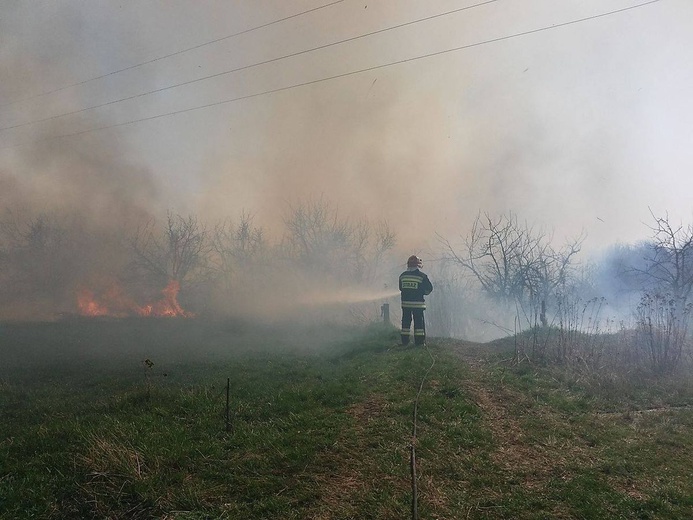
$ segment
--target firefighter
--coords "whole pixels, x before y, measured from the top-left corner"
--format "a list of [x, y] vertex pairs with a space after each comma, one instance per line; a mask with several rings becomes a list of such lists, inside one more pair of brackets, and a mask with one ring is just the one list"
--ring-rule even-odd
[[414, 322], [414, 345], [425, 346], [425, 328], [424, 313], [426, 306], [424, 297], [432, 292], [433, 287], [427, 275], [420, 270], [423, 266], [422, 260], [415, 255], [411, 255], [407, 261], [407, 270], [399, 276], [399, 289], [401, 293], [402, 318], [401, 341], [403, 346], [408, 345], [410, 340], [410, 330], [412, 318]]

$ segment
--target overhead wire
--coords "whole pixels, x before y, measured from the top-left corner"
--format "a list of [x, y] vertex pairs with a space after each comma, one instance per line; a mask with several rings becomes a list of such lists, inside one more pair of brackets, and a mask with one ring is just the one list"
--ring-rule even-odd
[[[617, 14], [657, 3], [662, 0], [649, 0], [641, 3], [623, 8], [560, 23], [499, 37], [407, 58], [373, 66], [341, 73], [326, 77], [253, 93], [228, 99], [164, 113], [107, 125], [32, 141], [32, 143], [49, 141], [77, 136], [108, 129], [115, 128], [181, 114], [272, 94], [321, 83], [394, 66], [426, 59], [485, 45], [508, 40], [560, 28]], [[18, 147], [30, 143], [19, 143]]]
[[235, 33], [202, 43], [174, 52], [132, 65], [104, 74], [64, 86], [59, 88], [16, 100], [0, 105], [0, 108], [13, 105], [22, 102], [34, 99], [58, 92], [111, 76], [149, 64], [186, 53], [197, 49], [261, 29], [310, 13], [335, 5], [345, 0], [336, 0], [336, 1], [313, 8], [279, 19], [246, 29]]
[[5, 131], [52, 120], [88, 111], [162, 92], [172, 89], [220, 77], [287, 59], [299, 56], [368, 37], [446, 16], [454, 14], [499, 1], [500, 0], [486, 0], [479, 3], [395, 25], [356, 36], [336, 41], [258, 62], [194, 79], [174, 84], [91, 106], [40, 119], [5, 127], [0, 127], [0, 131]]

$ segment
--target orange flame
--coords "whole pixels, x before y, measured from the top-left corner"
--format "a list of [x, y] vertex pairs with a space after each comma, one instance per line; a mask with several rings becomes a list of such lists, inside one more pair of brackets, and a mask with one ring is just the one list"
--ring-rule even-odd
[[188, 317], [192, 315], [184, 311], [177, 301], [177, 296], [181, 286], [177, 280], [170, 280], [166, 287], [161, 291], [162, 297], [154, 303], [142, 308], [140, 315], [147, 316], [173, 317], [177, 316]]
[[87, 289], [79, 291], [77, 298], [78, 307], [80, 311], [80, 314], [87, 316], [105, 316], [109, 314], [108, 308], [103, 305], [95, 299], [93, 292]]
[[77, 304], [80, 314], [84, 316], [97, 317], [101, 316], [118, 317], [138, 316], [151, 317], [190, 317], [194, 315], [183, 310], [177, 300], [177, 296], [181, 286], [178, 281], [172, 279], [161, 292], [161, 298], [154, 302], [141, 306], [128, 296], [118, 284], [113, 283], [98, 296], [92, 291], [88, 289], [83, 289], [78, 292], [77, 299]]

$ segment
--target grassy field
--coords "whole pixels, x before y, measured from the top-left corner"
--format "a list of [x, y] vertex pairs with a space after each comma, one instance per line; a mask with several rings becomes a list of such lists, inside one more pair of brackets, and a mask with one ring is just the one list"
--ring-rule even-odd
[[[552, 369], [510, 364], [500, 346], [431, 339], [428, 350], [396, 347], [397, 331], [376, 327], [353, 331], [343, 327], [254, 326], [242, 323], [146, 319], [0, 325], [0, 518], [106, 519], [110, 518], [233, 519], [411, 519], [410, 451], [413, 403], [425, 373], [418, 413], [417, 459], [419, 515], [423, 519], [685, 519], [693, 517], [693, 384], [689, 380], [623, 382], [610, 378], [586, 378]], [[231, 431], [225, 431], [226, 379], [230, 382]]]

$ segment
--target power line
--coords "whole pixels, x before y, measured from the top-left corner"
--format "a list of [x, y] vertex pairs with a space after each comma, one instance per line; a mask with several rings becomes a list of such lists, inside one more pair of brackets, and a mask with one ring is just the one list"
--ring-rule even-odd
[[113, 75], [185, 53], [232, 38], [264, 28], [337, 4], [345, 0], [337, 0], [327, 4], [323, 5], [270, 22], [206, 42], [184, 49], [139, 63], [120, 69], [98, 76], [74, 83], [52, 90], [16, 100], [5, 104], [0, 105], [0, 107], [4, 107], [62, 91], [73, 87], [82, 85], [96, 80], [105, 78]]
[[461, 46], [425, 54], [370, 67], [347, 72], [323, 78], [312, 80], [229, 99], [156, 115], [103, 126], [77, 132], [60, 135], [38, 140], [33, 142], [41, 142], [77, 136], [89, 133], [133, 124], [148, 121], [226, 104], [290, 90], [359, 74], [393, 66], [430, 58], [488, 44], [499, 42], [584, 22], [617, 14], [660, 2], [662, 0], [650, 0], [645, 2], [624, 8], [561, 23], [499, 37]]
[[342, 44], [423, 22], [457, 13], [474, 8], [493, 3], [499, 0], [487, 0], [483, 2], [411, 21], [341, 40], [304, 50], [292, 53], [225, 71], [141, 93], [96, 105], [40, 119], [11, 126], [0, 128], [0, 132], [52, 120], [62, 117], [68, 116], [130, 100], [203, 81], [264, 65]]

